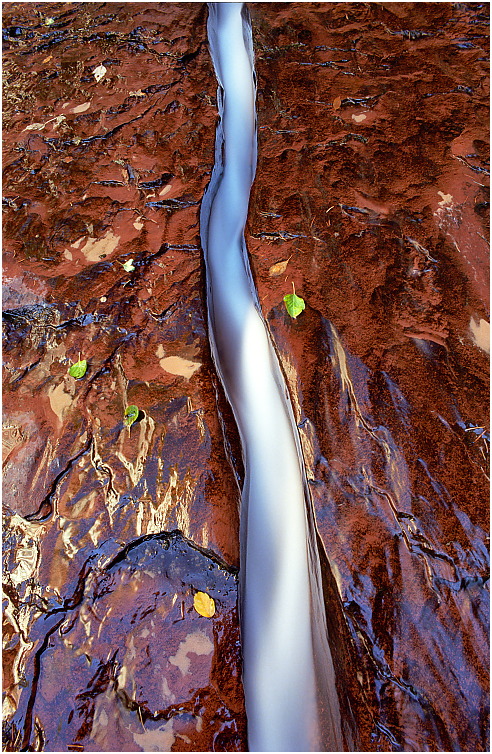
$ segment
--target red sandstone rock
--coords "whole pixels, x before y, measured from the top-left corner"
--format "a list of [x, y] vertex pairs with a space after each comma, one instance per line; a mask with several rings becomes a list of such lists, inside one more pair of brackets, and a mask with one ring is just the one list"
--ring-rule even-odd
[[[72, 750], [245, 750], [245, 724], [240, 681], [234, 569], [238, 562], [239, 446], [231, 415], [219, 388], [208, 349], [197, 210], [213, 164], [216, 86], [206, 44], [204, 3], [4, 4], [4, 498], [6, 517], [5, 676], [9, 750], [61, 747]], [[486, 324], [489, 317], [487, 269], [487, 7], [481, 4], [373, 3], [252, 3], [258, 79], [259, 157], [247, 238], [259, 294], [293, 395], [325, 564], [327, 613], [348, 747], [358, 750], [487, 750], [487, 560], [488, 466]], [[210, 621], [193, 613], [193, 590], [209, 588], [220, 609]], [[295, 322], [286, 314], [282, 300], [293, 282], [307, 309]], [[67, 369], [80, 355], [89, 361], [86, 377], [74, 381]], [[133, 402], [143, 413], [130, 430], [123, 425], [123, 411]], [[178, 536], [157, 536], [175, 529], [220, 558], [220, 562]], [[158, 563], [181, 564], [182, 576], [165, 575]], [[270, 275], [272, 265], [288, 260], [284, 274]], [[132, 258], [135, 271], [121, 267]]]
[[[190, 613], [192, 575], [157, 604], [151, 579], [139, 582], [139, 600], [161, 621], [154, 640], [138, 638], [142, 659], [129, 664], [123, 685], [115, 666], [132, 650], [132, 602], [118, 596], [118, 611], [89, 630], [84, 615], [96, 609], [89, 596], [80, 602], [79, 590], [96, 580], [122, 548], [141, 537], [176, 529], [232, 566], [238, 566], [238, 485], [226, 453], [239, 456], [237, 442], [225, 452], [221, 426], [223, 412], [228, 416], [212, 367], [205, 328], [204, 289], [197, 210], [213, 164], [216, 84], [206, 45], [205, 5], [141, 4], [47, 4], [39, 9], [23, 4], [4, 5], [5, 74], [4, 129], [4, 319], [5, 325], [4, 418], [5, 424], [4, 485], [7, 520], [7, 637], [7, 714], [18, 706], [11, 731], [11, 748], [41, 740], [45, 748], [150, 749], [157, 739], [175, 750], [244, 749], [245, 724], [240, 676], [235, 586], [211, 622]], [[195, 657], [181, 683], [179, 670], [165, 663], [195, 631], [202, 623], [209, 653]], [[87, 375], [76, 381], [67, 371], [80, 355], [88, 361]], [[131, 403], [139, 406], [141, 417], [129, 430], [123, 423], [124, 409]], [[172, 620], [161, 613], [174, 598], [176, 615]], [[170, 690], [167, 700], [158, 698], [165, 682]], [[200, 568], [208, 574], [209, 561], [203, 557]], [[102, 66], [106, 71], [99, 81], [93, 74]], [[122, 267], [131, 258], [134, 271]], [[111, 613], [98, 599], [97, 609]]]
[[[488, 359], [478, 333], [488, 328], [487, 172], [486, 161], [487, 128], [486, 7], [474, 4], [300, 4], [251, 4], [257, 49], [259, 140], [258, 171], [251, 202], [249, 246], [260, 296], [294, 397], [318, 527], [332, 572], [330, 605], [332, 650], [338, 661], [340, 697], [350, 700], [355, 719], [344, 709], [356, 750], [486, 750], [488, 662], [487, 627], [488, 433]], [[281, 299], [292, 287], [306, 300], [306, 310], [295, 322], [287, 315]], [[271, 265], [289, 259], [284, 276], [269, 276]]]

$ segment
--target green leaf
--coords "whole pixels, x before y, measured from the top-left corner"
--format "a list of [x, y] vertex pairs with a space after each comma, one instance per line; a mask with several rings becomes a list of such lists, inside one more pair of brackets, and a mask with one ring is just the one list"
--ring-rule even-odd
[[129, 260], [122, 264], [123, 269], [128, 272], [134, 271], [136, 269], [134, 265], [133, 264], [133, 258], [130, 258]]
[[284, 295], [284, 301], [288, 314], [293, 318], [297, 318], [301, 312], [305, 309], [305, 303], [303, 299], [294, 293]]
[[80, 360], [70, 366], [69, 370], [69, 374], [76, 379], [81, 379], [85, 374], [87, 370], [87, 360]]
[[129, 427], [136, 421], [139, 415], [139, 408], [135, 405], [132, 404], [127, 407], [124, 414], [124, 423]]

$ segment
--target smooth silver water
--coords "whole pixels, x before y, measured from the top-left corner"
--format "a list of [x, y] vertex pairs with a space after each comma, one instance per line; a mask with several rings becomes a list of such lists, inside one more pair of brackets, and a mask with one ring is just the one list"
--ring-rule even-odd
[[245, 470], [241, 515], [241, 591], [240, 600], [244, 682], [250, 751], [338, 751], [343, 749], [338, 700], [335, 689], [333, 665], [328, 645], [319, 566], [314, 529], [308, 517], [308, 496], [298, 434], [286, 386], [259, 305], [249, 266], [244, 237], [250, 190], [256, 167], [256, 143], [255, 82], [251, 25], [244, 3], [209, 3], [208, 31], [211, 53], [219, 83], [218, 100], [220, 119], [217, 130], [215, 163], [211, 182], [204, 197], [201, 212], [201, 231], [207, 275], [207, 303], [212, 354], [239, 427]]

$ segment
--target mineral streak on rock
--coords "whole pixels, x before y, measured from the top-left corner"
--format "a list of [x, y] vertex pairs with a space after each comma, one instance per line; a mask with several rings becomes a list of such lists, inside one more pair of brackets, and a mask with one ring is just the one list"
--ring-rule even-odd
[[[206, 44], [206, 6], [198, 3], [4, 3], [4, 78], [4, 497], [6, 750], [53, 748], [54, 739], [70, 751], [99, 750], [109, 722], [114, 749], [245, 750], [246, 738], [239, 677], [227, 674], [228, 652], [237, 664], [238, 632], [233, 592], [210, 620], [193, 611], [193, 589], [206, 590], [207, 582], [188, 577], [180, 590], [156, 574], [154, 555], [141, 590], [143, 611], [166, 628], [166, 673], [158, 680], [141, 659], [158, 648], [130, 622], [138, 606], [124, 595], [123, 579], [144, 570], [122, 560], [102, 607], [129, 605], [122, 623], [98, 634], [89, 585], [103, 578], [109, 563], [131, 542], [174, 529], [237, 567], [239, 485], [243, 475], [238, 439], [209, 354], [198, 226], [199, 205], [214, 162], [215, 79]], [[298, 423], [318, 528], [330, 567], [324, 569], [330, 637], [344, 724], [352, 733], [354, 750], [488, 751], [487, 545], [488, 515], [488, 364], [485, 333], [488, 322], [488, 5], [475, 3], [251, 3], [258, 90], [259, 159], [246, 236], [259, 298], [282, 362]], [[206, 688], [201, 712], [191, 691], [178, 715], [152, 719], [180, 701], [174, 681], [191, 681], [169, 658], [195, 669]], [[153, 589], [183, 595], [186, 611], [156, 616]], [[294, 282], [307, 307], [295, 322], [284, 310], [282, 300]], [[218, 653], [187, 653], [190, 642], [205, 652], [222, 615], [228, 615]], [[121, 417], [127, 405], [138, 404], [145, 416], [128, 431]], [[79, 354], [89, 365], [82, 381], [66, 376]], [[64, 645], [65, 631], [71, 632], [88, 657]], [[289, 259], [283, 274], [268, 275], [272, 266]], [[215, 560], [202, 552], [200, 576]], [[131, 259], [136, 270], [127, 272], [121, 266]]]

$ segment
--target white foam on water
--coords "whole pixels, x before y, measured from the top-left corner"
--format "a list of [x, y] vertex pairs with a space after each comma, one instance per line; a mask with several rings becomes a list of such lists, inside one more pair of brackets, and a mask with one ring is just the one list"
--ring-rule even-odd
[[212, 354], [239, 427], [246, 477], [242, 494], [241, 525], [240, 601], [244, 683], [250, 751], [340, 751], [343, 747], [339, 709], [332, 661], [328, 645], [319, 564], [314, 527], [308, 515], [309, 500], [298, 434], [285, 382], [260, 309], [249, 266], [244, 238], [250, 190], [256, 167], [256, 143], [255, 83], [251, 26], [243, 3], [209, 3], [208, 32], [212, 57], [219, 83], [218, 98], [220, 119], [216, 137], [216, 158], [211, 181], [201, 205], [201, 231], [207, 275], [207, 303]]

